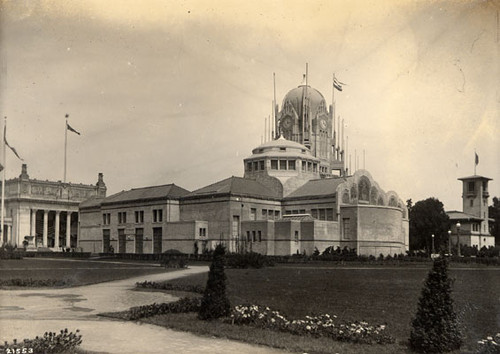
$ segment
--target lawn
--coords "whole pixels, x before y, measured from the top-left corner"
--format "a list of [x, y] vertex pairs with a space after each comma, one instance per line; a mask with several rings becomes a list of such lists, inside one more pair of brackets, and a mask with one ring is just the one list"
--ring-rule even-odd
[[[285, 265], [257, 270], [227, 269], [226, 273], [228, 280], [228, 294], [232, 304], [255, 304], [272, 307], [291, 318], [299, 318], [310, 315], [327, 313], [346, 320], [363, 320], [373, 324], [387, 323], [388, 332], [394, 336], [400, 344], [408, 340], [411, 320], [415, 313], [422, 286], [431, 264], [427, 267], [367, 267], [355, 269], [331, 267], [291, 266]], [[500, 313], [500, 304], [497, 297], [500, 292], [500, 269], [487, 267], [477, 268], [461, 268], [450, 269], [450, 276], [455, 279], [453, 296], [455, 300], [455, 310], [459, 316], [465, 342], [463, 349], [470, 350], [477, 347], [477, 340], [493, 335], [500, 331], [500, 325], [497, 319]], [[204, 274], [177, 279], [169, 282], [179, 284], [204, 285], [208, 276]]]
[[37, 258], [27, 258], [20, 260], [0, 260], [0, 280], [17, 279], [22, 279], [45, 280], [49, 279], [56, 280], [61, 280], [72, 286], [78, 286], [128, 278], [136, 276], [166, 272], [164, 268], [150, 264], [112, 261], [72, 260], [53, 260]]

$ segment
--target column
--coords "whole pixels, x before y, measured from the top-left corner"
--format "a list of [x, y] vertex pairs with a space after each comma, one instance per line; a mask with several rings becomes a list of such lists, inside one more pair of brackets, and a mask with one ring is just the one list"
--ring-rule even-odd
[[56, 211], [55, 214], [55, 241], [54, 246], [57, 250], [59, 247], [59, 241], [60, 223], [60, 211]]
[[48, 233], [48, 215], [49, 211], [48, 210], [44, 210], [43, 219], [43, 245], [44, 247], [48, 247], [48, 241], [47, 243]]
[[71, 247], [70, 240], [71, 242], [71, 212], [69, 211], [67, 211], [66, 226], [66, 246], [67, 248]]
[[37, 211], [36, 209], [32, 209], [31, 212], [31, 230], [30, 235], [36, 237], [36, 215]]

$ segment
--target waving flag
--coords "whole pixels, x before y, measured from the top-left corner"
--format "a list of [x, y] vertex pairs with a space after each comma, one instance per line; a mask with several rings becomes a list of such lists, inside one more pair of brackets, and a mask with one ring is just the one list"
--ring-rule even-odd
[[67, 127], [67, 131], [68, 130], [77, 134], [80, 135], [80, 132], [79, 132], [73, 128], [67, 123], [66, 122]]
[[18, 158], [22, 161], [24, 161], [19, 155], [14, 147], [10, 146], [7, 141], [6, 136], [6, 126], [4, 126], [4, 142], [6, 146], [8, 146], [17, 157]]
[[475, 155], [475, 165], [478, 165], [479, 161], [479, 158], [476, 152]]
[[346, 85], [345, 84], [339, 81], [334, 77], [333, 80], [333, 85], [338, 91], [342, 91], [343, 89], [342, 85]]

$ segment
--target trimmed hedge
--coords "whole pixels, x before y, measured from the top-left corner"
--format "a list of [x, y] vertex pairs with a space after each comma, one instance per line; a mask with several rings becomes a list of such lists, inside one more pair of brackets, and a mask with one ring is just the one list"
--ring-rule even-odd
[[136, 282], [136, 288], [154, 289], [179, 291], [190, 292], [201, 294], [205, 293], [204, 292], [204, 287], [197, 285], [179, 285], [168, 283], [161, 283], [146, 281], [142, 282]]
[[134, 307], [128, 310], [126, 316], [128, 320], [136, 320], [147, 317], [170, 313], [177, 313], [198, 312], [200, 308], [201, 300], [199, 297], [191, 298], [184, 297], [177, 301], [176, 302], [146, 305], [142, 306]]

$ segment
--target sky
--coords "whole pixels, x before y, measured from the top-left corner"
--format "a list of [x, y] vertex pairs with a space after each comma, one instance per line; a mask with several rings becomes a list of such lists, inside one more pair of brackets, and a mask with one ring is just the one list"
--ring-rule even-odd
[[332, 102], [332, 74], [345, 84], [343, 92], [335, 92], [336, 112], [344, 121], [352, 170], [357, 156], [359, 169], [365, 167], [384, 191], [395, 190], [401, 199], [416, 202], [433, 196], [443, 202], [446, 210], [462, 210], [460, 177], [474, 175], [474, 156], [478, 154], [477, 174], [490, 177], [489, 196], [500, 196], [500, 60], [499, 19], [500, 1], [367, 0], [363, 1], [270, 1], [50, 0], [0, 0], [0, 117], [7, 117], [7, 140], [24, 161], [20, 161], [9, 149], [5, 153], [6, 179], [19, 176], [22, 162], [27, 164], [30, 177], [42, 180], [64, 180], [65, 115], [69, 113], [69, 124], [82, 134], [67, 133], [67, 182], [96, 184], [98, 172], [103, 172], [109, 195], [132, 188], [173, 183], [191, 191], [228, 177], [243, 175], [243, 160], [263, 141], [266, 117], [270, 117], [273, 97], [273, 72], [276, 78], [276, 95], [279, 106], [287, 92], [301, 84], [307, 62], [309, 85], [322, 92], [328, 104]]

